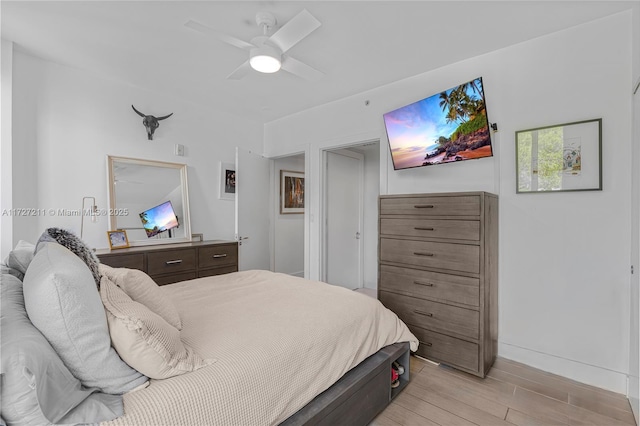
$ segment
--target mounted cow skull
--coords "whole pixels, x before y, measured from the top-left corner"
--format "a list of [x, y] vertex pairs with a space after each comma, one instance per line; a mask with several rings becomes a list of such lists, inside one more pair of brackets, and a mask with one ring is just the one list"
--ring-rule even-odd
[[170, 117], [174, 113], [164, 116], [160, 117], [156, 117], [151, 115], [145, 115], [139, 111], [132, 105], [133, 110], [139, 115], [143, 118], [143, 124], [147, 130], [148, 140], [153, 140], [153, 136], [154, 132], [159, 126], [159, 121]]

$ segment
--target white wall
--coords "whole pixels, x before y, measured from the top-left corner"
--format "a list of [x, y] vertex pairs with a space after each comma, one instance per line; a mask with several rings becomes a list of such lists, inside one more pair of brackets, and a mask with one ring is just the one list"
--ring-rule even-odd
[[13, 204], [12, 177], [13, 172], [12, 161], [12, 93], [13, 75], [12, 71], [13, 65], [13, 43], [2, 40], [0, 47], [1, 82], [0, 91], [0, 122], [1, 126], [0, 135], [0, 249], [0, 259], [4, 259], [13, 246], [13, 217], [11, 211]]
[[[628, 277], [630, 252], [631, 118], [629, 96], [631, 76], [631, 12], [625, 12], [473, 58], [281, 119], [265, 126], [265, 152], [279, 155], [300, 150], [300, 144], [310, 145], [310, 175], [317, 182], [320, 149], [380, 138], [381, 193], [410, 193], [483, 190], [500, 195], [500, 284], [499, 355], [581, 381], [625, 393], [628, 368], [629, 329]], [[395, 172], [391, 169], [382, 118], [383, 113], [479, 76], [483, 76], [489, 119], [500, 127], [494, 138], [494, 158]], [[603, 117], [603, 191], [549, 194], [515, 194], [514, 135], [515, 130]], [[312, 199], [310, 241], [311, 260], [317, 259], [318, 225], [312, 221], [317, 212], [318, 190], [313, 187], [308, 189]], [[311, 278], [317, 277], [318, 266], [311, 263]]]
[[[188, 174], [192, 232], [204, 234], [205, 239], [234, 239], [234, 204], [218, 199], [219, 173], [218, 161], [234, 162], [236, 145], [261, 153], [263, 126], [231, 115], [105, 79], [80, 70], [69, 68], [15, 51], [13, 65], [13, 199], [14, 207], [29, 207], [41, 209], [80, 209], [83, 196], [95, 196], [99, 208], [107, 208], [106, 155], [113, 155], [188, 164]], [[53, 226], [67, 228], [80, 234], [80, 218], [45, 215], [14, 219], [13, 242], [22, 239], [34, 242], [45, 228]], [[89, 245], [98, 248], [108, 247], [106, 236], [109, 220], [102, 216], [96, 224], [86, 221], [84, 239]], [[148, 141], [141, 119], [131, 108], [132, 103], [140, 111], [158, 116], [174, 112], [173, 116], [161, 122], [152, 141]], [[176, 143], [185, 145], [185, 157], [173, 156], [173, 150]]]
[[[304, 277], [304, 214], [280, 214], [280, 192], [276, 190], [274, 200], [274, 231], [273, 242], [274, 272], [280, 272], [294, 275]], [[296, 171], [304, 173], [305, 167], [305, 155], [294, 156], [276, 159], [274, 161], [274, 173], [272, 186], [275, 188], [280, 188], [280, 170]], [[305, 178], [305, 187], [308, 182]]]

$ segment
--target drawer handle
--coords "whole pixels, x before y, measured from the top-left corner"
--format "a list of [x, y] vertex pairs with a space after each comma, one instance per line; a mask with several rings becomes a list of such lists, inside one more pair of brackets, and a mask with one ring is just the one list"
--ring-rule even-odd
[[178, 264], [182, 263], [182, 259], [177, 259], [179, 260], [173, 260], [164, 262], [167, 264], [165, 265], [171, 265]]
[[417, 314], [429, 317], [433, 317], [433, 314], [417, 310], [412, 311]]
[[428, 346], [426, 347], [431, 347], [432, 345], [432, 343], [420, 341], [418, 342], [422, 345]]
[[414, 205], [414, 208], [434, 208], [434, 205]]
[[414, 252], [413, 254], [417, 256], [421, 256], [432, 257], [435, 255], [432, 253], [428, 253]]
[[227, 254], [215, 254], [211, 257], [216, 258], [222, 258], [227, 257]]
[[436, 230], [432, 227], [414, 227], [414, 230], [427, 231], [433, 231]]
[[432, 283], [425, 283], [418, 281], [414, 281], [414, 284], [419, 285], [430, 287], [432, 287], [435, 285]]

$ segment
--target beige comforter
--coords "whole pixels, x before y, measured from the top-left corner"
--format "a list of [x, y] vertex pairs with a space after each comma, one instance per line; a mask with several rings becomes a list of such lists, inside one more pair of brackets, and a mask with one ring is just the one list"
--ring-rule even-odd
[[124, 395], [125, 415], [104, 425], [253, 425], [276, 424], [286, 419], [339, 379], [346, 372], [382, 347], [396, 342], [409, 341], [412, 351], [417, 349], [417, 340], [395, 314], [385, 308], [375, 299], [343, 288], [267, 271], [247, 271], [225, 275], [203, 278], [162, 287], [178, 308], [183, 322], [182, 340], [205, 358], [216, 358], [216, 363], [193, 372], [163, 380], [152, 380], [149, 387]]

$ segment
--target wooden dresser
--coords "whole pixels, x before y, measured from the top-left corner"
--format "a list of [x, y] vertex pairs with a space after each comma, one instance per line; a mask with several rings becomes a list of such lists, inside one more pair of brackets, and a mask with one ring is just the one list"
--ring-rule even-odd
[[421, 342], [417, 355], [443, 363], [484, 378], [496, 358], [498, 326], [498, 196], [483, 192], [462, 193], [415, 194], [380, 196], [379, 203], [379, 276], [378, 295], [381, 302], [400, 317]]
[[186, 280], [238, 271], [238, 249], [237, 242], [223, 241], [208, 241], [133, 247], [125, 249], [109, 250], [97, 250], [96, 254], [100, 262], [113, 267], [123, 267], [142, 270], [152, 277], [158, 285], [164, 285]]

